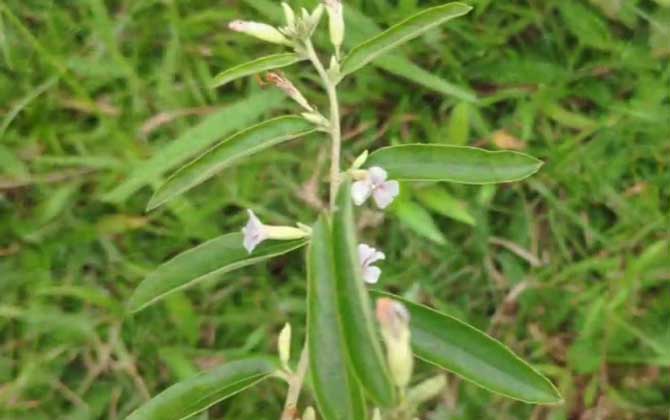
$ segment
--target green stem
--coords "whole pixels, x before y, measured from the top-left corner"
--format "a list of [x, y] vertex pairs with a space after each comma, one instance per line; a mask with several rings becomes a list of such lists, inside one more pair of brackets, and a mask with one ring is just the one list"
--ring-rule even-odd
[[312, 42], [308, 40], [305, 45], [308, 57], [314, 66], [320, 77], [329, 98], [330, 112], [330, 121], [329, 132], [331, 139], [331, 156], [330, 179], [330, 205], [331, 211], [333, 210], [336, 196], [340, 181], [340, 162], [341, 140], [341, 133], [339, 103], [336, 88], [336, 83], [331, 79], [317, 55], [314, 49]]
[[289, 381], [289, 389], [286, 398], [281, 418], [281, 420], [293, 420], [297, 413], [297, 404], [304, 381], [308, 367], [309, 356], [308, 355], [307, 343], [305, 341], [300, 357], [299, 363], [295, 373], [290, 376]]

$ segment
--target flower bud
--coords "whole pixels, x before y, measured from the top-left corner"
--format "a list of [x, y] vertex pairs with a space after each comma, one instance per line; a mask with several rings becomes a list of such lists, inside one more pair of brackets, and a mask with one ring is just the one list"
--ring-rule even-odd
[[343, 9], [341, 0], [324, 0], [329, 19], [329, 25], [330, 39], [338, 52], [343, 41], [345, 28], [343, 14]]
[[293, 83], [281, 74], [276, 72], [269, 72], [266, 76], [267, 82], [272, 84], [282, 90], [285, 94], [291, 98], [301, 106], [308, 111], [313, 112], [314, 108], [310, 105], [306, 99]]
[[355, 171], [359, 170], [366, 161], [369, 153], [368, 150], [366, 150], [358, 156], [353, 163], [351, 169]]
[[291, 45], [291, 43], [279, 30], [272, 26], [264, 23], [249, 21], [236, 20], [228, 23], [228, 28], [234, 31], [244, 33], [262, 40], [273, 43], [278, 44]]
[[447, 383], [445, 374], [440, 374], [426, 380], [411, 388], [407, 394], [407, 400], [412, 404], [419, 405], [437, 396], [445, 387]]
[[295, 27], [295, 14], [291, 7], [285, 2], [282, 2], [281, 5], [283, 9], [287, 25], [291, 29]]
[[410, 342], [410, 334], [409, 325], [410, 317], [406, 308], [400, 303], [388, 298], [382, 298], [377, 300], [376, 313], [377, 319], [381, 326], [382, 336], [386, 345], [387, 359], [393, 381], [399, 388], [404, 389], [408, 384], [410, 380], [413, 368], [413, 357]]
[[379, 408], [375, 408], [373, 412], [372, 420], [382, 420], [381, 412]]
[[289, 323], [286, 323], [280, 332], [278, 339], [278, 350], [279, 356], [282, 366], [285, 370], [289, 370], [288, 363], [290, 359], [291, 345], [291, 327]]
[[303, 413], [302, 420], [316, 420], [316, 414], [314, 409], [312, 406], [308, 406], [304, 411]]

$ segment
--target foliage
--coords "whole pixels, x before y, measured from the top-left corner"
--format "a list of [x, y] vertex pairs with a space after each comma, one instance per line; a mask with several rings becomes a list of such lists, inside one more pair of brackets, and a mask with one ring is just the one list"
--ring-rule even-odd
[[[291, 106], [273, 91], [260, 91], [253, 79], [238, 80], [216, 91], [209, 88], [217, 72], [274, 50], [230, 34], [220, 24], [243, 15], [278, 22], [282, 12], [268, 1], [247, 0], [235, 6], [207, 2], [95, 1], [69, 4], [10, 0], [0, 5], [1, 188], [0, 209], [0, 333], [2, 337], [0, 411], [5, 418], [123, 418], [148, 397], [210, 365], [272, 351], [276, 334], [287, 319], [297, 326], [304, 317], [304, 280], [299, 269], [300, 252], [232, 274], [228, 283], [204, 283], [129, 318], [121, 308], [143, 276], [170, 257], [243, 224], [242, 209], [252, 204], [260, 215], [276, 221], [309, 220], [322, 203], [312, 187], [324, 177], [319, 153], [325, 142], [291, 142], [259, 155], [148, 215], [143, 212], [153, 187], [169, 172], [223, 138], [250, 124], [282, 114]], [[606, 412], [615, 418], [664, 418], [668, 409], [668, 234], [668, 121], [667, 10], [662, 2], [475, 2], [475, 11], [423, 36], [345, 80], [342, 99], [344, 136], [359, 134], [357, 143], [345, 141], [344, 161], [351, 161], [364, 149], [423, 141], [526, 151], [546, 163], [530, 181], [509, 186], [409, 185], [384, 217], [399, 222], [380, 224], [379, 214], [363, 211], [364, 235], [385, 249], [383, 287], [465, 320], [496, 336], [554, 380], [567, 400], [564, 405], [536, 408], [492, 395], [449, 377], [445, 404], [432, 402], [430, 418], [528, 418], [533, 411], [556, 418]], [[415, 1], [349, 1], [347, 49], [420, 9]], [[248, 418], [260, 410], [276, 417], [281, 410], [283, 387], [269, 380], [259, 385], [262, 399], [247, 391], [210, 409], [210, 418]], [[183, 149], [164, 159], [158, 158], [168, 149], [191, 144], [186, 133], [208, 120], [210, 127], [185, 155]], [[303, 91], [318, 99], [318, 88], [302, 65], [296, 68]], [[225, 113], [217, 109], [249, 103], [257, 101], [245, 111]], [[440, 244], [425, 243], [426, 232], [442, 235]], [[435, 188], [445, 199], [436, 203], [425, 195]], [[434, 370], [417, 362], [418, 376]], [[303, 338], [299, 327], [294, 342]]]

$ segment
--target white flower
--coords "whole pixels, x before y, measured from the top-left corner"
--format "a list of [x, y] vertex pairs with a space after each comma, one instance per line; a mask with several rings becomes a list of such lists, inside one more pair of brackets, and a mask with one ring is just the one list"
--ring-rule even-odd
[[363, 179], [354, 182], [352, 186], [352, 197], [355, 204], [360, 206], [372, 195], [377, 206], [381, 209], [387, 208], [399, 193], [399, 183], [394, 180], [387, 181], [387, 174], [385, 170], [379, 167], [372, 167], [366, 171]]
[[262, 242], [267, 239], [288, 240], [292, 240], [304, 238], [310, 235], [310, 228], [304, 225], [299, 227], [283, 226], [272, 226], [263, 224], [256, 216], [252, 210], [247, 210], [249, 215], [249, 219], [246, 225], [242, 230], [243, 236], [243, 247], [250, 253]]
[[358, 245], [358, 253], [364, 281], [370, 284], [378, 283], [377, 282], [381, 274], [381, 269], [371, 264], [385, 259], [385, 254], [366, 244], [362, 243]]
[[234, 31], [244, 33], [268, 42], [287, 45], [291, 45], [291, 43], [279, 30], [272, 26], [264, 23], [250, 21], [236, 20], [228, 23], [228, 28]]
[[252, 210], [247, 210], [249, 216], [249, 220], [245, 227], [242, 229], [243, 237], [244, 235], [243, 244], [246, 250], [251, 253], [255, 247], [268, 238], [268, 234], [265, 228], [265, 226], [255, 215]]

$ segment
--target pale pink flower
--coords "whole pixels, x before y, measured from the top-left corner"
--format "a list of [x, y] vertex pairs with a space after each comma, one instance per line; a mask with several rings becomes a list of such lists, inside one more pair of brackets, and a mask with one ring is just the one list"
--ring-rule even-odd
[[387, 180], [387, 172], [383, 169], [379, 167], [371, 167], [364, 178], [353, 183], [352, 186], [352, 197], [355, 204], [360, 206], [372, 195], [373, 198], [378, 208], [383, 209], [389, 205], [399, 193], [399, 183], [394, 180]]
[[371, 264], [385, 259], [385, 254], [366, 244], [362, 243], [358, 245], [358, 252], [363, 278], [366, 283], [373, 284], [377, 282], [381, 274], [381, 269]]

